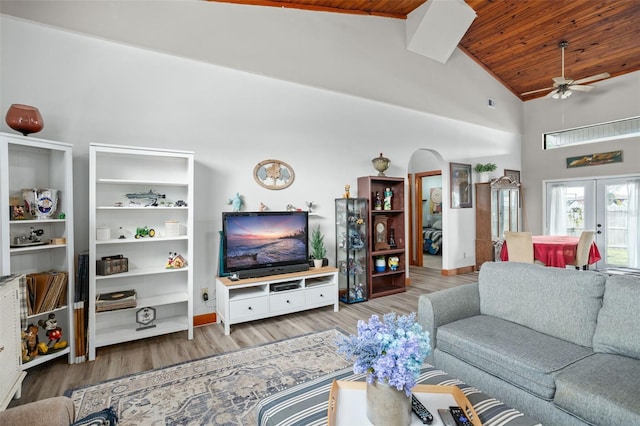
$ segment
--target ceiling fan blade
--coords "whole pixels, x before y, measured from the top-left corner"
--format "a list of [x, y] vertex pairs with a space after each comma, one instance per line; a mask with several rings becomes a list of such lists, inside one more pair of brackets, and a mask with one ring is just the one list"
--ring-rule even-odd
[[604, 72], [606, 73], [603, 73], [577, 80], [574, 81], [573, 84], [581, 84], [603, 79], [610, 77], [610, 73]]
[[557, 85], [568, 84], [570, 80], [566, 79], [563, 77], [554, 77], [552, 80], [555, 82], [554, 87], [557, 87]]
[[573, 90], [586, 92], [591, 91], [594, 87], [595, 86], [583, 85], [571, 85], [569, 90]]
[[551, 90], [555, 88], [553, 87], [549, 87], [541, 89], [540, 89], [527, 92], [522, 93], [521, 96], [525, 96], [531, 94], [537, 93], [543, 91]]

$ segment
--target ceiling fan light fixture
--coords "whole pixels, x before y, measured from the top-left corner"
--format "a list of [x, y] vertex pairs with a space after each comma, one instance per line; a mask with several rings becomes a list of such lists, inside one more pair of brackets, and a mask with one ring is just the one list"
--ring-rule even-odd
[[562, 99], [567, 99], [570, 95], [571, 97], [572, 91], [570, 90], [566, 90], [566, 91], [562, 93], [561, 98]]

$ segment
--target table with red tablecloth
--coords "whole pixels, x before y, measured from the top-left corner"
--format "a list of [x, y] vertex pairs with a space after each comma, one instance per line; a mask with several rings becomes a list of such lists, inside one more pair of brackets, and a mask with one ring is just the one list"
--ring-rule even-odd
[[[532, 237], [534, 249], [534, 259], [543, 263], [547, 266], [558, 267], [565, 267], [572, 264], [575, 260], [579, 237], [567, 236], [557, 236], [541, 235]], [[595, 241], [590, 247], [588, 264], [593, 264], [599, 261], [601, 257]], [[500, 258], [504, 261], [508, 261], [508, 250], [506, 240], [501, 247]]]

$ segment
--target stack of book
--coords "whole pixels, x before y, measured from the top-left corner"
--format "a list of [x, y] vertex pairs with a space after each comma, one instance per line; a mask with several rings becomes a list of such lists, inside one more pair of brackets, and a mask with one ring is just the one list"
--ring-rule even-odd
[[27, 305], [28, 315], [36, 315], [45, 312], [51, 311], [59, 307], [66, 306], [67, 302], [66, 300], [67, 290], [68, 276], [66, 272], [51, 271], [38, 273], [26, 274]]
[[99, 294], [96, 299], [96, 312], [101, 312], [127, 308], [134, 308], [137, 306], [135, 290], [126, 290], [112, 293]]

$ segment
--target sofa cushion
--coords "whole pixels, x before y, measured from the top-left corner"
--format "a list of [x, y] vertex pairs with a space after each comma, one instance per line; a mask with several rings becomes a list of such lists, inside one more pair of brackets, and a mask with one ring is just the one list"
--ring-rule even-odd
[[540, 265], [511, 262], [488, 262], [482, 265], [479, 275], [480, 308], [481, 314], [493, 316], [517, 323], [546, 334], [583, 346], [591, 346], [604, 291], [606, 276], [596, 272], [545, 267]]
[[632, 276], [611, 276], [607, 279], [602, 308], [599, 313], [597, 325], [593, 340], [594, 351], [605, 353], [617, 354], [640, 359], [640, 340], [636, 331], [640, 329], [640, 312], [637, 307], [640, 296], [640, 279]]
[[555, 390], [555, 381], [552, 373], [593, 354], [591, 348], [576, 345], [499, 318], [482, 315], [478, 315], [453, 322], [439, 327], [437, 331], [437, 344], [439, 349], [510, 383], [548, 400], [553, 398]]
[[577, 413], [580, 417], [591, 424], [606, 425], [637, 425], [640, 417], [640, 360], [616, 355], [596, 353], [592, 356], [582, 360], [558, 372], [556, 376], [556, 384], [557, 388], [554, 403], [563, 410], [573, 413]]

